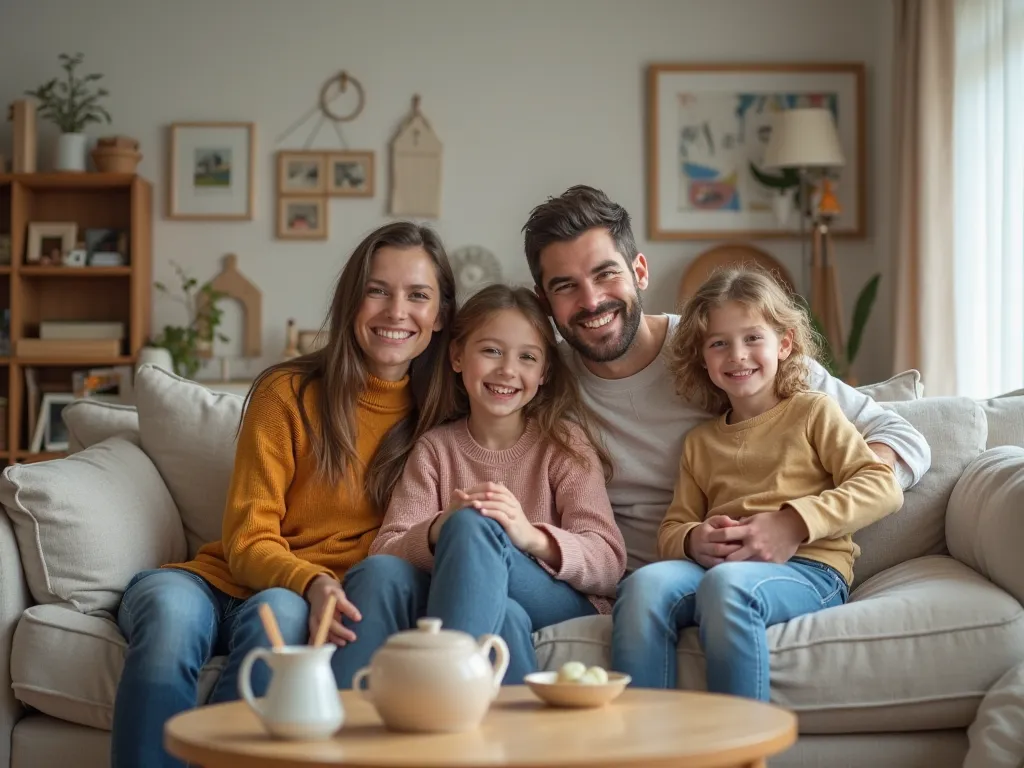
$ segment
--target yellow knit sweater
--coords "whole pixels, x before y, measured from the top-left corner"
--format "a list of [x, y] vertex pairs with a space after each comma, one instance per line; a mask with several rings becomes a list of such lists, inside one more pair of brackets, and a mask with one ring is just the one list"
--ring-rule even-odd
[[[364, 489], [364, 471], [384, 434], [411, 410], [411, 398], [407, 377], [399, 382], [387, 382], [372, 376], [358, 402], [356, 449], [361, 461], [335, 486], [318, 477], [311, 442], [300, 417], [296, 395], [297, 379], [291, 373], [271, 376], [257, 388], [246, 407], [223, 519], [222, 540], [206, 544], [190, 562], [168, 565], [194, 572], [228, 595], [244, 599], [263, 589], [281, 586], [302, 595], [314, 577], [324, 573], [342, 579], [347, 570], [365, 558], [381, 523], [383, 512], [372, 507]], [[311, 423], [318, 424], [315, 382], [303, 394]]]

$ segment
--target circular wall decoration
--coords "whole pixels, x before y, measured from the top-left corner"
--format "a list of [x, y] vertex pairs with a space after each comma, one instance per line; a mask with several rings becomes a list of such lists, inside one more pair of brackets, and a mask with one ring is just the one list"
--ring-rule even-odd
[[502, 281], [502, 272], [500, 263], [493, 253], [481, 246], [469, 245], [454, 250], [450, 255], [456, 282], [460, 303], [486, 285]]

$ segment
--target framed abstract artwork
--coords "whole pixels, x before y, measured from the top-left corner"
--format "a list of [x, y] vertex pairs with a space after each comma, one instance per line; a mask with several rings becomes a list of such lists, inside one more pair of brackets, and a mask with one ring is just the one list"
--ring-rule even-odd
[[173, 123], [170, 127], [170, 141], [167, 202], [167, 219], [209, 221], [253, 220], [256, 128], [253, 123], [237, 122]]
[[779, 174], [759, 168], [774, 124], [782, 110], [800, 107], [825, 107], [832, 111], [845, 160], [844, 167], [828, 171], [842, 210], [831, 228], [835, 237], [863, 237], [865, 233], [866, 184], [865, 173], [865, 69], [861, 63], [725, 64], [657, 64], [649, 66], [647, 84], [648, 237], [652, 240], [696, 240], [794, 238], [801, 236], [798, 216], [782, 224], [773, 211], [773, 196], [779, 194], [765, 179]]

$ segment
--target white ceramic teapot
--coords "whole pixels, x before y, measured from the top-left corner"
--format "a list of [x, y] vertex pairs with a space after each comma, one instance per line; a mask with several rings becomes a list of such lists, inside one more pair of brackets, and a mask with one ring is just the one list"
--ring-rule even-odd
[[[417, 629], [395, 633], [373, 656], [369, 667], [362, 668], [353, 676], [352, 687], [374, 705], [386, 727], [400, 731], [423, 732], [460, 732], [474, 729], [480, 724], [497, 694], [508, 666], [509, 650], [504, 640], [496, 635], [486, 635], [478, 642], [465, 632], [441, 629], [441, 619], [424, 618], [417, 621]], [[492, 649], [497, 654], [494, 663], [489, 659]], [[364, 680], [369, 684], [367, 688], [361, 687]]]
[[[258, 716], [269, 733], [275, 737], [289, 739], [323, 739], [331, 737], [341, 726], [344, 720], [344, 714], [331, 665], [331, 658], [336, 648], [332, 643], [319, 646], [296, 645], [273, 649], [260, 647], [252, 650], [243, 658], [238, 677], [239, 691], [243, 699]], [[254, 697], [250, 681], [252, 666], [261, 657], [271, 667], [272, 675], [265, 697], [258, 699]]]

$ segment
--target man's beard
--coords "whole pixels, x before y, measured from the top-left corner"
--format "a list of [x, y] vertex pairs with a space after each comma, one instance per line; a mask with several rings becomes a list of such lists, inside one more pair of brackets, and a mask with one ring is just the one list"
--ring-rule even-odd
[[[628, 303], [618, 300], [604, 302], [591, 312], [580, 312], [571, 318], [568, 326], [556, 325], [560, 334], [566, 342], [588, 360], [598, 363], [611, 362], [623, 356], [633, 344], [641, 322], [643, 311], [639, 291], [636, 292], [632, 301]], [[577, 334], [578, 324], [612, 311], [618, 311], [622, 319], [622, 330], [618, 337], [596, 345], [585, 342]]]

